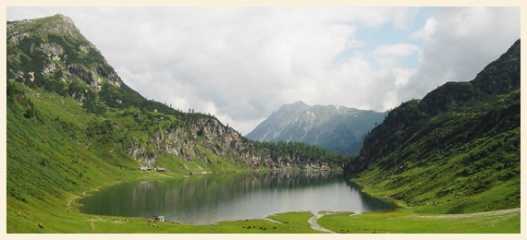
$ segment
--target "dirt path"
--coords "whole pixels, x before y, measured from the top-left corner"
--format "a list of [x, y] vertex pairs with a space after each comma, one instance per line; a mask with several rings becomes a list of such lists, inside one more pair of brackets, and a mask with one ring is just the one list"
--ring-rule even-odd
[[66, 208], [68, 211], [68, 212], [72, 210], [71, 207], [72, 202], [76, 200], [81, 198], [82, 197], [74, 194], [70, 194], [70, 195], [67, 199]]
[[81, 197], [73, 194], [72, 194], [68, 197], [67, 202], [67, 207], [69, 208], [71, 207], [71, 203], [75, 200], [80, 198]]
[[318, 219], [325, 215], [333, 214], [335, 213], [329, 212], [313, 212], [313, 217], [311, 217], [308, 221], [312, 229], [328, 233], [336, 233], [332, 231], [324, 228], [319, 225], [317, 221]]
[[90, 221], [91, 229], [92, 232], [95, 232], [95, 227], [93, 221]]
[[95, 232], [95, 227], [94, 222], [97, 221], [104, 221], [103, 219], [98, 216], [97, 215], [96, 219], [88, 219], [89, 222], [90, 220], [91, 231], [94, 232]]

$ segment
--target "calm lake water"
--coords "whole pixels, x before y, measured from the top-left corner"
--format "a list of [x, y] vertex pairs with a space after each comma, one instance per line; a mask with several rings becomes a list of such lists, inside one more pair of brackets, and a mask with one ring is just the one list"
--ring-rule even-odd
[[282, 173], [220, 174], [196, 175], [182, 179], [132, 182], [117, 185], [95, 192], [90, 196], [79, 200], [83, 204], [81, 211], [87, 213], [104, 215], [152, 218], [154, 216], [163, 215], [167, 221], [192, 224], [208, 224], [223, 221], [254, 219], [261, 219], [274, 214], [293, 211], [352, 211], [357, 213], [372, 211], [382, 211], [395, 209], [393, 204], [370, 197], [360, 192], [355, 186], [336, 174], [322, 173], [303, 173]]

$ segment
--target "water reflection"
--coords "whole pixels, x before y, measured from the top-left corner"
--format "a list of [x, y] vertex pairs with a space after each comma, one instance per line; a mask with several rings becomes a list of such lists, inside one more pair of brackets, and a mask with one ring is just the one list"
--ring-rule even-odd
[[196, 224], [206, 224], [228, 220], [237, 220], [261, 218], [278, 213], [292, 211], [347, 211], [362, 212], [393, 209], [393, 205], [364, 195], [352, 184], [343, 180], [341, 176], [325, 172], [311, 173], [306, 172], [296, 173], [289, 172], [285, 173], [217, 174], [194, 176], [182, 179], [155, 181], [147, 181], [126, 183], [108, 188], [95, 193], [91, 196], [81, 200], [84, 205], [81, 209], [82, 212], [106, 215], [145, 217], [149, 218], [153, 216], [164, 215], [166, 220], [176, 222]]

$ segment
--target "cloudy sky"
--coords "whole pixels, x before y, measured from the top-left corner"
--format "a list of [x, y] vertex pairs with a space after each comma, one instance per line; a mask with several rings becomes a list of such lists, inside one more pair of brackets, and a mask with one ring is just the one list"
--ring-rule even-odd
[[471, 81], [482, 68], [505, 52], [520, 35], [520, 8], [491, 7], [487, 8], [405, 7], [340, 7], [336, 8], [316, 7], [122, 7], [95, 8], [7, 7], [7, 20], [15, 20], [42, 17], [61, 13], [72, 18], [78, 28], [103, 54], [125, 83], [145, 96], [184, 111], [193, 108], [197, 112], [215, 114], [223, 123], [228, 124], [245, 135], [282, 105], [301, 100], [311, 105], [336, 105], [381, 111], [389, 110], [412, 98], [422, 98], [428, 92], [448, 81]]

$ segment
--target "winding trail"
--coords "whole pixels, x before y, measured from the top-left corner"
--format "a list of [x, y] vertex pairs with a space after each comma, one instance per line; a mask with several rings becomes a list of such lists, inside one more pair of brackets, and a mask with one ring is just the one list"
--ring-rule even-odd
[[314, 216], [307, 220], [313, 230], [322, 231], [322, 232], [331, 233], [336, 233], [332, 231], [324, 228], [319, 225], [317, 221], [318, 219], [325, 215], [334, 214], [333, 212], [312, 212]]

